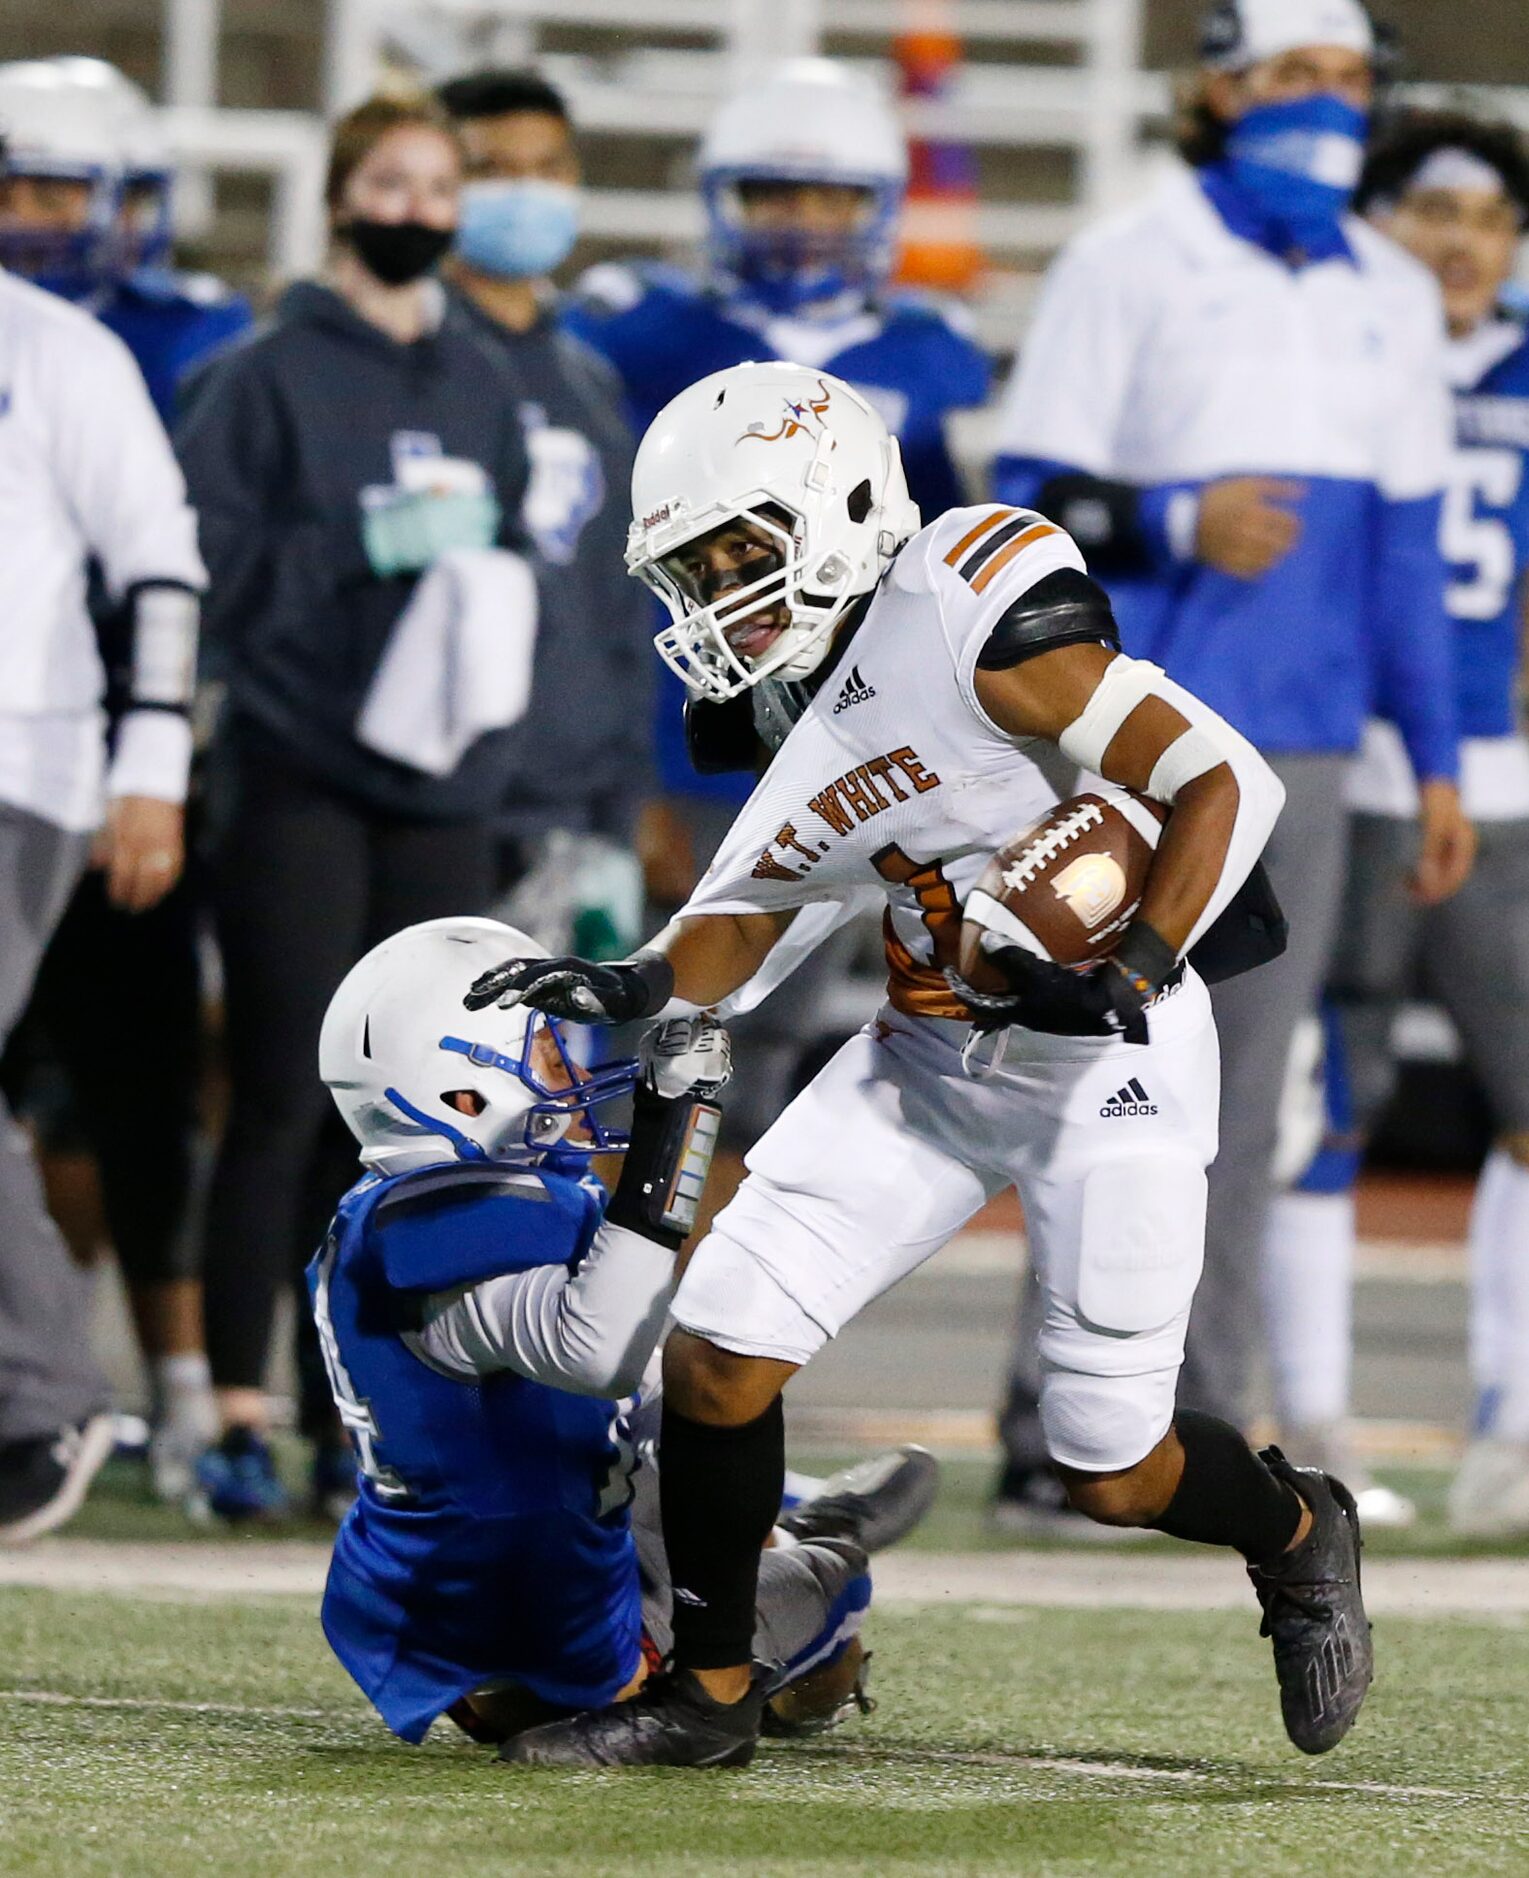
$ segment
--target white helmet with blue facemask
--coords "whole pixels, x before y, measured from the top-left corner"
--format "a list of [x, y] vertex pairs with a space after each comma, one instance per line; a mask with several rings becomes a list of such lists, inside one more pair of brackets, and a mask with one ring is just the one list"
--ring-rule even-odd
[[341, 982], [325, 1016], [319, 1047], [319, 1071], [369, 1167], [388, 1174], [451, 1160], [535, 1165], [550, 1153], [585, 1156], [621, 1150], [628, 1139], [602, 1122], [596, 1110], [633, 1090], [636, 1061], [623, 1059], [586, 1071], [576, 1062], [556, 1021], [524, 1005], [468, 1012], [461, 1001], [472, 980], [507, 957], [546, 956], [526, 934], [489, 918], [455, 917], [423, 923], [397, 933], [368, 953]]
[[[887, 279], [894, 259], [896, 223], [907, 184], [909, 165], [905, 140], [890, 106], [872, 83], [850, 69], [825, 59], [800, 59], [782, 65], [760, 83], [724, 103], [703, 139], [697, 165], [708, 222], [708, 257], [714, 270], [772, 312], [787, 313], [853, 292], [871, 293]], [[864, 193], [864, 210], [851, 230], [831, 235], [790, 228], [750, 226], [745, 199], [750, 184], [814, 184], [850, 188]]]
[[0, 65], [0, 175], [73, 186], [80, 191], [78, 214], [30, 221], [12, 211], [0, 220], [0, 264], [68, 297], [80, 297], [108, 280], [116, 269], [120, 250], [119, 212], [123, 179], [122, 149], [115, 119], [92, 86], [80, 83], [68, 60], [28, 60]]

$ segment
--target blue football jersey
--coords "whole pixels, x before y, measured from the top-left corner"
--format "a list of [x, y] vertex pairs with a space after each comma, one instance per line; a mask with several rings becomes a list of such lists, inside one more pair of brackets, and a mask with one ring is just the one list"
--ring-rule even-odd
[[948, 449], [945, 428], [950, 412], [980, 405], [989, 394], [990, 362], [956, 310], [925, 296], [900, 292], [830, 323], [772, 316], [740, 299], [727, 299], [673, 267], [607, 265], [590, 271], [563, 311], [565, 325], [607, 357], [621, 378], [639, 437], [669, 400], [704, 376], [746, 361], [784, 357], [818, 367], [850, 383], [874, 405], [899, 439], [911, 493], [928, 519], [967, 500]]
[[[968, 499], [949, 450], [945, 427], [952, 411], [981, 405], [990, 391], [991, 363], [957, 312], [928, 297], [900, 292], [830, 323], [772, 316], [740, 299], [729, 299], [673, 267], [611, 265], [593, 268], [563, 309], [564, 324], [608, 359], [622, 381], [632, 422], [640, 437], [669, 400], [706, 375], [747, 361], [793, 358], [842, 378], [863, 394], [898, 438], [911, 494], [927, 521]], [[752, 785], [752, 777], [696, 777], [690, 766], [681, 728], [682, 685], [667, 672], [660, 684], [656, 757], [666, 790], [744, 800]]]
[[1517, 728], [1516, 698], [1524, 573], [1529, 564], [1529, 330], [1517, 321], [1503, 319], [1452, 349], [1456, 372], [1456, 448], [1444, 514], [1442, 541], [1451, 576], [1446, 600], [1455, 625], [1455, 655], [1462, 735], [1477, 737], [1507, 736]]
[[187, 372], [253, 326], [253, 315], [248, 301], [213, 276], [181, 274], [167, 270], [143, 270], [113, 287], [105, 301], [95, 309], [98, 318], [130, 348], [142, 371], [157, 409], [167, 428], [173, 427], [178, 389]]
[[451, 1703], [485, 1683], [508, 1678], [561, 1708], [586, 1708], [612, 1701], [638, 1668], [641, 1627], [639, 1579], [627, 1512], [635, 1457], [617, 1404], [550, 1388], [506, 1371], [470, 1383], [439, 1372], [414, 1354], [403, 1339], [424, 1296], [542, 1265], [575, 1263], [589, 1250], [604, 1204], [596, 1190], [568, 1174], [449, 1164], [388, 1178], [368, 1176], [348, 1193], [307, 1276], [335, 1400], [358, 1453], [360, 1494], [338, 1533], [321, 1612], [326, 1638], [393, 1732], [416, 1743]]

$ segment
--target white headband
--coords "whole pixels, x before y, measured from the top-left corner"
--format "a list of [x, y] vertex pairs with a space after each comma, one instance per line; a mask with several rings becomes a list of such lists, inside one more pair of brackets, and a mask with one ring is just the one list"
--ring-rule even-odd
[[1238, 31], [1234, 42], [1206, 55], [1206, 63], [1223, 70], [1239, 70], [1299, 48], [1333, 45], [1372, 58], [1376, 49], [1374, 30], [1368, 13], [1358, 0], [1234, 0], [1233, 11]]
[[1423, 190], [1460, 190], [1507, 195], [1508, 191], [1504, 177], [1494, 165], [1470, 151], [1457, 147], [1435, 149], [1419, 166], [1405, 184], [1402, 194]]

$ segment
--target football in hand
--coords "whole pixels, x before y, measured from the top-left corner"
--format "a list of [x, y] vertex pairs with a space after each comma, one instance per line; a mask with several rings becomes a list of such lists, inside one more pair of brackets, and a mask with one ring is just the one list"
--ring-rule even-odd
[[1003, 979], [984, 955], [985, 945], [1017, 945], [1040, 958], [1071, 967], [1085, 967], [1110, 953], [1138, 909], [1167, 810], [1160, 805], [1123, 789], [1108, 788], [1065, 801], [998, 851], [964, 904], [959, 959], [960, 975], [978, 991], [1002, 991]]

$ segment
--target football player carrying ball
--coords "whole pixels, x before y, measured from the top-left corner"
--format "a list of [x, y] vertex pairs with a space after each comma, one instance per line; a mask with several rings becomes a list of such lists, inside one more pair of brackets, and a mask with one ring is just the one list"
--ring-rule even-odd
[[[1174, 1410], [1175, 1381], [1202, 1254], [1206, 1167], [1216, 1151], [1219, 1061], [1208, 997], [1191, 957], [1209, 934], [1218, 973], [1255, 963], [1271, 922], [1243, 892], [1283, 802], [1281, 786], [1248, 742], [1155, 667], [1121, 655], [1109, 605], [1068, 535], [1033, 511], [993, 506], [955, 509], [921, 528], [893, 438], [863, 397], [829, 374], [782, 363], [739, 366], [699, 381], [658, 415], [636, 459], [628, 567], [664, 599], [672, 621], [655, 643], [692, 692], [691, 735], [712, 762], [731, 745], [741, 766], [764, 744], [769, 766], [690, 902], [647, 950], [616, 966], [571, 959], [510, 960], [474, 985], [468, 1004], [525, 1002], [555, 1016], [605, 1024], [721, 1001], [757, 973], [802, 908], [876, 887], [885, 895], [889, 1001], [758, 1142], [744, 1184], [696, 1252], [677, 1289], [664, 1364], [662, 1521], [675, 1584], [674, 1669], [633, 1702], [523, 1734], [507, 1757], [541, 1765], [739, 1764], [757, 1734], [764, 1690], [749, 1663], [759, 1549], [781, 1500], [784, 1383], [857, 1312], [938, 1250], [996, 1192], [1018, 1187], [1045, 1302], [1043, 1414], [1050, 1452], [1075, 1507], [1105, 1524], [1148, 1527], [1243, 1554], [1272, 1636], [1287, 1732], [1308, 1753], [1329, 1750], [1351, 1727], [1371, 1678], [1371, 1645], [1358, 1587], [1358, 1521], [1342, 1484], [1252, 1449], [1230, 1424]], [[1168, 809], [1138, 912], [1097, 966], [1072, 972], [1018, 943], [985, 951], [1003, 985], [978, 991], [957, 974], [962, 903], [997, 849], [1068, 796], [1081, 769]], [[1008, 1031], [1001, 1061], [967, 1048], [974, 1028]]]

